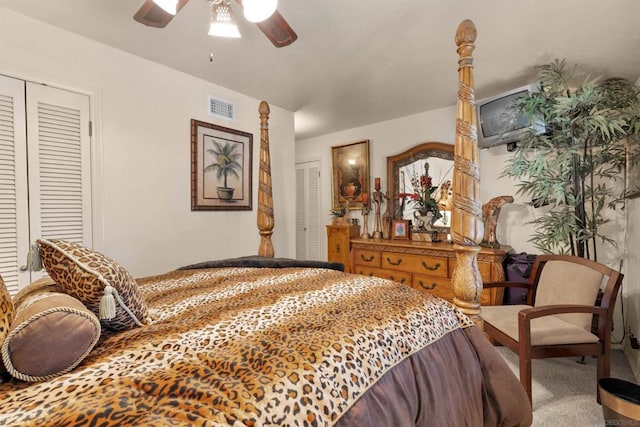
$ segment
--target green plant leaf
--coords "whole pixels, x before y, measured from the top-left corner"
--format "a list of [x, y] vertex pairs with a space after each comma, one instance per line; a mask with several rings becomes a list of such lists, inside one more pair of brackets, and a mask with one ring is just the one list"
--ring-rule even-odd
[[538, 77], [542, 88], [541, 92], [518, 98], [512, 105], [513, 109], [533, 120], [544, 120], [548, 133], [538, 135], [532, 130], [519, 142], [516, 149], [506, 162], [500, 177], [516, 180], [516, 194], [534, 201], [545, 201], [548, 205], [536, 211], [536, 217], [531, 222], [537, 232], [528, 240], [544, 253], [575, 253], [582, 256], [595, 253], [596, 241], [602, 244], [615, 244], [612, 239], [599, 233], [601, 226], [610, 222], [609, 211], [620, 207], [629, 189], [623, 185], [627, 165], [638, 165], [640, 159], [640, 89], [627, 80], [615, 78], [588, 77], [576, 82], [577, 66], [569, 67], [565, 60], [556, 60], [538, 68]]

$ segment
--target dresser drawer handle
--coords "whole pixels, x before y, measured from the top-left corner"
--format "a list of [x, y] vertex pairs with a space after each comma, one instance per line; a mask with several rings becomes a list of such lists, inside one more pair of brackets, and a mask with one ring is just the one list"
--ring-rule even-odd
[[393, 275], [391, 275], [390, 278], [392, 281], [400, 282], [398, 283], [404, 284], [406, 280], [406, 278], [404, 277], [400, 280], [399, 281], [395, 279]]
[[426, 286], [422, 280], [419, 280], [419, 285], [425, 289], [428, 290], [432, 290], [436, 288], [437, 287], [437, 283], [433, 282], [430, 286]]
[[441, 264], [438, 262], [432, 267], [429, 266], [426, 262], [422, 261], [422, 266], [426, 269], [432, 271], [438, 270]]
[[361, 254], [360, 256], [362, 260], [366, 262], [370, 262], [374, 260], [375, 256], [373, 255], [370, 256], [370, 258], [367, 258], [363, 255], [365, 254]]
[[[369, 273], [365, 275], [367, 275], [370, 277], [373, 277], [373, 273], [371, 272], [369, 272]], [[360, 275], [364, 275], [366, 274], [362, 271], [361, 269], [359, 272]]]
[[398, 261], [394, 263], [389, 257], [387, 257], [387, 261], [390, 265], [397, 266], [401, 264], [402, 262], [402, 258], [398, 259]]

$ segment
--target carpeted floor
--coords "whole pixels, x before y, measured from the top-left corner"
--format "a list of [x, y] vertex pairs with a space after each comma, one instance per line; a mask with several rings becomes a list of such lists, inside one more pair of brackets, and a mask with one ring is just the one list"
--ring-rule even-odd
[[[540, 359], [532, 360], [533, 396], [533, 413], [534, 421], [533, 426], [546, 427], [588, 427], [605, 425], [601, 406], [596, 402], [596, 391], [597, 383], [595, 358], [585, 358], [585, 365], [577, 363], [580, 358], [566, 358]], [[637, 383], [622, 351], [614, 350], [612, 354], [611, 377], [618, 378]], [[497, 348], [518, 378], [518, 356], [502, 346]]]

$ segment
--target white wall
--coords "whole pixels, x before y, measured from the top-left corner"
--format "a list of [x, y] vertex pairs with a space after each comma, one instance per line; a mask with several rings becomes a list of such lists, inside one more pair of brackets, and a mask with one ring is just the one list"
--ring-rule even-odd
[[[640, 339], [640, 242], [640, 208], [640, 198], [628, 200], [627, 211], [627, 224], [626, 247], [624, 263], [624, 270], [625, 276], [622, 288], [622, 301], [624, 305], [626, 324], [633, 334]], [[640, 351], [632, 349], [627, 339], [625, 343], [625, 353], [629, 361], [636, 378], [640, 382]], [[636, 85], [640, 86], [640, 77], [636, 80]]]
[[[93, 146], [94, 167], [94, 247], [124, 265], [135, 276], [155, 274], [186, 264], [210, 259], [257, 254], [259, 240], [256, 223], [257, 211], [257, 188], [260, 136], [258, 105], [260, 101], [37, 21], [0, 7], [0, 74], [71, 89], [90, 94], [92, 98], [92, 113], [96, 130]], [[253, 156], [253, 211], [190, 212], [190, 118], [252, 133], [254, 137]], [[277, 256], [295, 257], [295, 200], [287, 195], [295, 194], [294, 141], [293, 113], [271, 104], [270, 134], [275, 213], [274, 244]], [[208, 117], [206, 109], [207, 95], [214, 95], [235, 103], [237, 120], [229, 121]]]
[[[455, 107], [445, 108], [308, 139], [296, 142], [296, 162], [319, 160], [321, 169], [321, 212], [326, 215], [326, 224], [330, 222], [329, 210], [331, 209], [331, 146], [335, 146], [366, 139], [370, 139], [370, 159], [371, 179], [381, 176], [383, 192], [387, 189], [386, 157], [400, 153], [419, 143], [428, 142], [441, 142], [453, 144], [455, 133]], [[505, 159], [508, 154], [504, 145], [480, 152], [481, 197], [483, 203], [496, 196], [505, 195], [515, 195], [515, 190], [511, 181], [505, 178], [498, 179]], [[531, 232], [531, 227], [522, 225], [530, 216], [528, 208], [517, 201], [512, 205], [507, 205], [502, 208], [498, 229], [498, 240], [503, 244], [512, 246], [516, 252], [527, 252], [534, 253], [535, 249], [526, 241]], [[326, 234], [323, 229], [323, 253], [326, 260]], [[360, 213], [355, 211], [350, 215], [354, 218], [361, 218]], [[373, 219], [371, 214], [369, 228], [372, 232]], [[455, 92], [451, 93], [455, 103]]]
[[482, 203], [486, 203], [490, 199], [497, 196], [510, 195], [514, 197], [514, 203], [503, 205], [500, 212], [497, 234], [497, 239], [501, 244], [511, 246], [516, 253], [524, 252], [535, 254], [540, 253], [528, 240], [534, 232], [534, 226], [526, 223], [534, 219], [535, 211], [528, 205], [526, 200], [516, 194], [515, 181], [505, 177], [501, 177], [506, 161], [512, 155], [507, 150], [505, 144], [494, 147], [480, 150], [480, 165], [481, 181], [480, 190]]
[[[321, 214], [325, 216], [325, 224], [329, 224], [332, 195], [331, 189], [332, 173], [331, 147], [369, 139], [370, 172], [371, 186], [375, 177], [381, 177], [382, 192], [387, 192], [386, 156], [397, 154], [417, 144], [425, 142], [440, 142], [453, 144], [455, 124], [454, 109], [446, 108], [425, 113], [405, 117], [398, 119], [329, 134], [296, 142], [296, 163], [310, 161], [320, 161], [320, 186]], [[326, 260], [327, 250], [326, 230], [321, 230], [323, 259]], [[352, 211], [351, 218], [361, 218], [359, 211]], [[373, 215], [369, 215], [370, 231], [373, 231]]]
[[[624, 307], [626, 321], [626, 325], [636, 337], [640, 337], [640, 249], [640, 205], [640, 198], [630, 200], [627, 206], [628, 212], [628, 222], [627, 249], [625, 258], [624, 277], [622, 289], [622, 303]], [[640, 382], [640, 351], [632, 349], [629, 344], [628, 340], [625, 341], [625, 352], [636, 377]]]

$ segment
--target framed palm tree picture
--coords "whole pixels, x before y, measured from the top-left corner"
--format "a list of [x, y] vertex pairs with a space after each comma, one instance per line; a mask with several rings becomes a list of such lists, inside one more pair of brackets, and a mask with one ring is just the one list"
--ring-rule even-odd
[[191, 124], [191, 210], [252, 210], [252, 158], [253, 134], [220, 126], [192, 119]]

